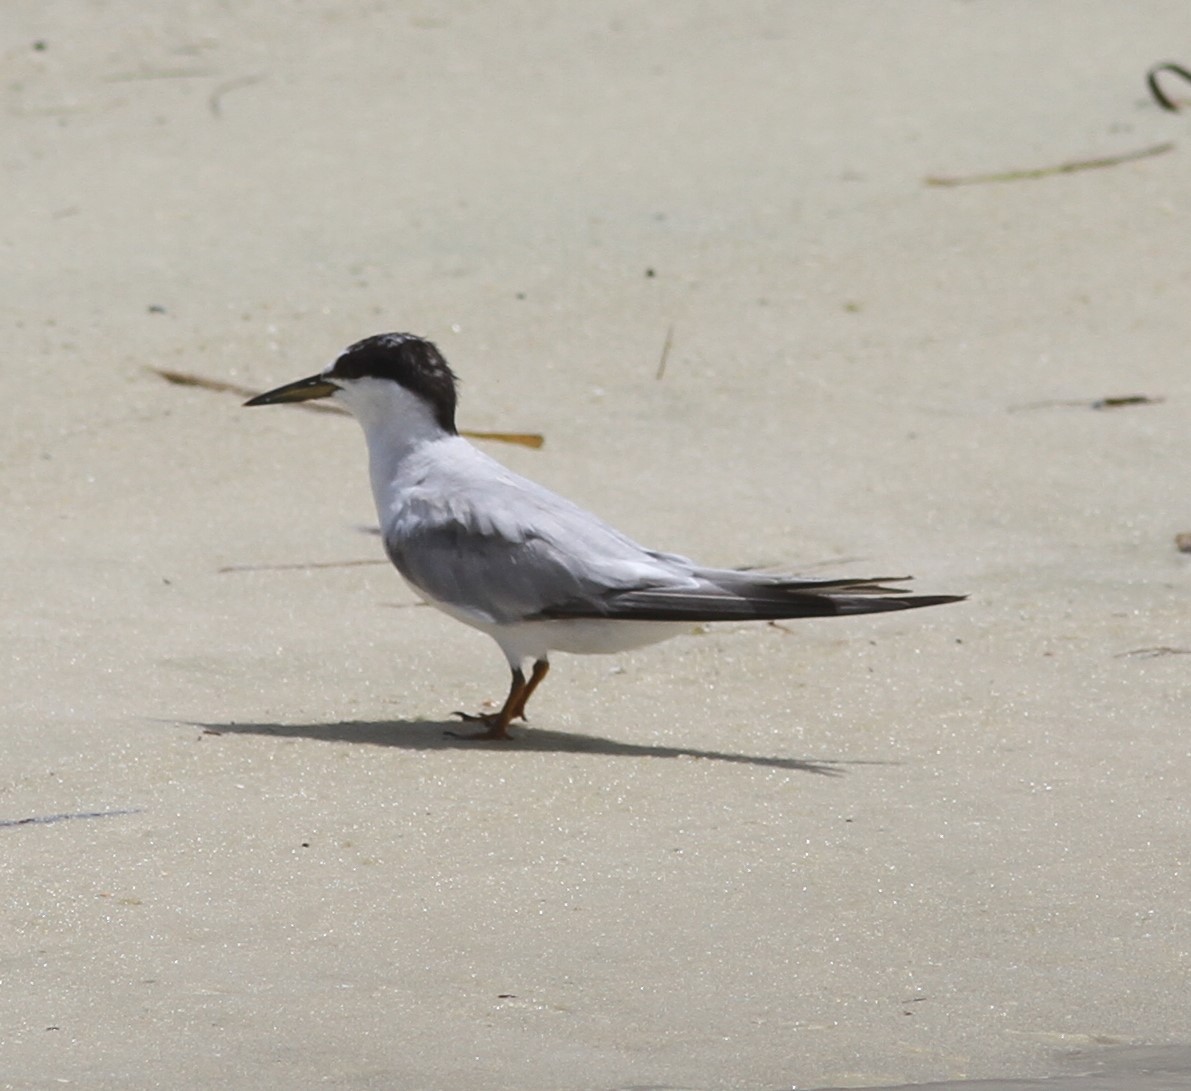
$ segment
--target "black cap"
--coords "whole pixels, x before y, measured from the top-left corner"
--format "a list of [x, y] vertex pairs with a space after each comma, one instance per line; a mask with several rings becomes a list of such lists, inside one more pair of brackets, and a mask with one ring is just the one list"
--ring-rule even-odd
[[371, 336], [352, 345], [341, 354], [326, 375], [328, 379], [355, 379], [370, 377], [394, 381], [426, 401], [431, 408], [437, 422], [447, 433], [456, 433], [455, 419], [456, 401], [456, 377], [434, 344], [413, 334], [393, 332]]

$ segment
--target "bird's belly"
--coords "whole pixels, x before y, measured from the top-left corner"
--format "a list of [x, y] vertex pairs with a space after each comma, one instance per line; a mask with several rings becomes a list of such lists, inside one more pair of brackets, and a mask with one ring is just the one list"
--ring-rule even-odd
[[520, 628], [539, 631], [525, 634], [526, 638], [533, 636], [542, 641], [547, 649], [574, 654], [612, 654], [653, 644], [693, 630], [694, 626], [686, 623], [589, 619], [572, 619], [524, 623]]
[[627, 621], [606, 619], [569, 619], [528, 621], [500, 624], [492, 621], [487, 615], [435, 599], [411, 585], [426, 602], [457, 620], [491, 636], [499, 644], [512, 664], [528, 659], [540, 659], [555, 651], [573, 654], [614, 654], [660, 642], [695, 630], [696, 625], [686, 622]]

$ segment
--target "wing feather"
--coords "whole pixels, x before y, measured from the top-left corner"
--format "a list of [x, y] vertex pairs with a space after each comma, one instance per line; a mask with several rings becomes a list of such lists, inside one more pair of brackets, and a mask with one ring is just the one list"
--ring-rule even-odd
[[[956, 596], [914, 596], [888, 584], [904, 582], [908, 577], [809, 579], [789, 575], [699, 567], [683, 556], [647, 550], [592, 514], [511, 471], [468, 446], [469, 453], [403, 487], [401, 507], [391, 513], [383, 534], [390, 558], [410, 584], [431, 600], [449, 606], [480, 624], [507, 624], [527, 620], [602, 618], [630, 620], [687, 622], [792, 618], [898, 610], [958, 601]], [[483, 466], [469, 465], [467, 459], [482, 460]]]
[[427, 597], [468, 613], [485, 623], [504, 624], [539, 616], [566, 603], [597, 603], [635, 588], [698, 583], [675, 562], [694, 568], [686, 559], [651, 553], [593, 515], [493, 462], [477, 488], [474, 478], [461, 475], [450, 481], [426, 481], [422, 487], [407, 489], [401, 506], [384, 529], [385, 550], [406, 580]]
[[743, 620], [772, 620], [892, 611], [956, 602], [963, 596], [909, 596], [900, 588], [887, 588], [888, 578], [839, 580], [807, 580], [773, 577], [763, 580], [741, 578], [746, 574], [734, 572], [715, 573], [721, 578], [708, 578], [714, 570], [702, 570], [698, 588], [644, 587], [608, 594], [596, 602], [578, 600], [548, 609], [542, 616], [557, 618], [601, 617], [620, 620], [701, 622]]

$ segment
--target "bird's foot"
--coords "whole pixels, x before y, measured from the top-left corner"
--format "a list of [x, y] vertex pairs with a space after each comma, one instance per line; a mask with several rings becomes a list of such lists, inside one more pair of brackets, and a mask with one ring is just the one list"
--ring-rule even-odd
[[503, 740], [507, 741], [512, 738], [508, 732], [508, 721], [503, 715], [503, 710], [499, 713], [487, 713], [473, 714], [457, 711], [452, 713], [466, 723], [474, 723], [486, 725], [488, 730], [473, 734], [465, 734], [460, 732], [450, 731], [445, 732], [448, 736], [466, 740]]

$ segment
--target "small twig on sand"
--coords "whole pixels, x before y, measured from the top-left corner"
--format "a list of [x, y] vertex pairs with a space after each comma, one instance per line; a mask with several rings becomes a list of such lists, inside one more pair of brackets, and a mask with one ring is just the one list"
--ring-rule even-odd
[[1172, 655], [1184, 655], [1191, 654], [1191, 648], [1184, 648], [1168, 646], [1155, 646], [1135, 649], [1116, 654], [1115, 658], [1131, 657], [1146, 658], [1154, 658]]
[[1102, 410], [1136, 406], [1161, 404], [1166, 400], [1160, 396], [1136, 395], [1119, 395], [1090, 400], [1072, 399], [1052, 399], [1008, 406], [1008, 412], [1018, 412], [1045, 408], [1064, 407], [1089, 408], [1096, 410]]
[[216, 570], [219, 574], [268, 571], [305, 570], [340, 568], [374, 565], [386, 565], [390, 563], [387, 559], [363, 559], [359, 560], [324, 562], [268, 564], [242, 564], [222, 566]]
[[493, 431], [480, 431], [461, 429], [459, 433], [469, 438], [495, 442], [499, 442], [527, 447], [533, 449], [540, 449], [544, 444], [544, 437], [538, 433], [516, 433]]
[[10, 828], [33, 825], [41, 825], [52, 824], [63, 821], [79, 819], [91, 819], [127, 816], [141, 813], [141, 808], [123, 809], [100, 812], [67, 813], [28, 817], [20, 819], [0, 820], [0, 828]]
[[216, 86], [208, 98], [208, 106], [213, 116], [222, 117], [222, 108], [221, 101], [224, 95], [233, 90], [253, 85], [264, 79], [263, 75], [250, 75], [226, 81]]
[[668, 328], [663, 344], [657, 369], [655, 375], [655, 380], [660, 380], [663, 378], [672, 344], [674, 330], [674, 326], [672, 323]]
[[[251, 398], [260, 392], [239, 384], [168, 369], [150, 367], [150, 371], [174, 385], [194, 387], [215, 392], [228, 393], [247, 398]], [[314, 401], [293, 403], [303, 409], [318, 412], [348, 415], [345, 410], [335, 406]]]
[[967, 176], [929, 176], [924, 180], [927, 185], [937, 187], [948, 187], [1035, 179], [1087, 170], [1114, 166], [1166, 153], [1175, 148], [1173, 143], [1167, 142], [1118, 155], [1070, 161], [1053, 166]]
[[[176, 385], [195, 387], [216, 392], [231, 393], [248, 399], [260, 393], [242, 385], [168, 369], [150, 367], [148, 370], [169, 382]], [[539, 450], [544, 444], [544, 437], [538, 433], [503, 432], [460, 430], [461, 434], [470, 438], [518, 445]], [[346, 411], [336, 406], [314, 401], [294, 402], [299, 408], [317, 412], [347, 415]]]

